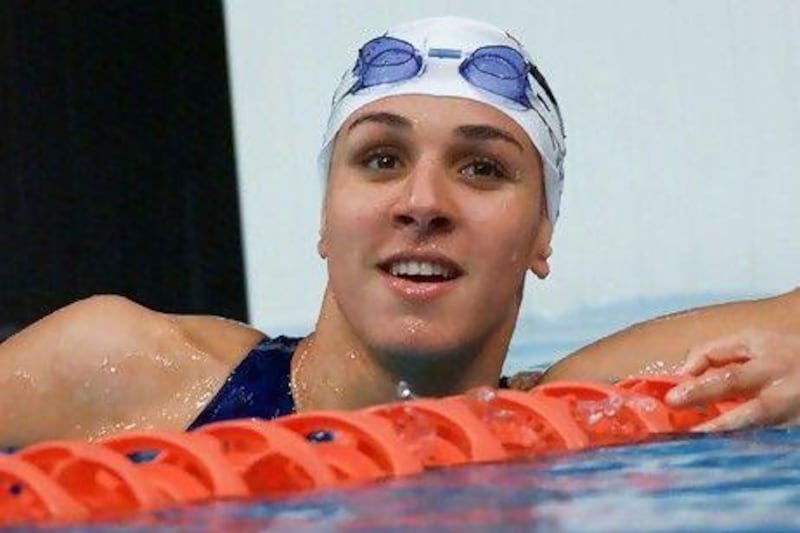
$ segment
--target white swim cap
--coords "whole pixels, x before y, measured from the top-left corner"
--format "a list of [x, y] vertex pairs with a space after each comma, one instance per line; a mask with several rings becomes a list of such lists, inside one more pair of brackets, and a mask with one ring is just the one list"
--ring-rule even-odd
[[[397, 26], [362, 46], [357, 63], [345, 72], [335, 93], [318, 163], [324, 176], [328, 174], [333, 141], [339, 129], [352, 113], [369, 103], [388, 96], [414, 94], [461, 97], [485, 103], [508, 115], [525, 131], [541, 155], [549, 220], [554, 224], [558, 216], [564, 176], [563, 164], [566, 153], [564, 129], [558, 105], [546, 82], [521, 44], [507, 33], [489, 24], [459, 17], [437, 17], [417, 20]], [[521, 65], [514, 65], [518, 56]]]

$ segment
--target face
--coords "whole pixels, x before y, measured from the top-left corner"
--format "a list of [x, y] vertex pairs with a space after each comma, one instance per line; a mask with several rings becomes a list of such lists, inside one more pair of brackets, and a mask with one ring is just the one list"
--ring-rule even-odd
[[479, 349], [492, 339], [510, 335], [518, 311], [524, 275], [529, 268], [541, 277], [547, 276], [550, 232], [543, 201], [541, 161], [525, 132], [510, 118], [486, 104], [459, 98], [406, 95], [383, 98], [355, 112], [343, 125], [334, 144], [324, 206], [319, 249], [328, 262], [329, 288], [349, 327], [364, 345], [375, 353], [432, 356]]

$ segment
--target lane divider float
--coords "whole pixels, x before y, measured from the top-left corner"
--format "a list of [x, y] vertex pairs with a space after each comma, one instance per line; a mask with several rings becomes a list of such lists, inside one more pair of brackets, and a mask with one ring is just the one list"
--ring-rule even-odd
[[673, 408], [664, 402], [664, 394], [682, 379], [676, 375], [632, 377], [614, 385], [588, 382], [557, 382], [537, 387], [528, 392], [479, 388], [457, 396], [434, 399], [418, 399], [382, 405], [356, 411], [318, 411], [295, 414], [271, 420], [244, 419], [211, 423], [189, 432], [137, 431], [117, 434], [92, 443], [60, 440], [38, 443], [9, 454], [0, 454], [0, 526], [35, 524], [62, 525], [91, 521], [117, 520], [139, 513], [181, 504], [226, 499], [268, 497], [416, 474], [428, 469], [579, 450], [589, 447], [638, 442], [657, 434], [685, 432], [737, 405], [739, 401], [724, 401], [696, 408]]

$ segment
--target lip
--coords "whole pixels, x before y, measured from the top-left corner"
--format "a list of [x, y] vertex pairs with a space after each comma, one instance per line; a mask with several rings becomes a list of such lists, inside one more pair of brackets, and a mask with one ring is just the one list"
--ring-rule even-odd
[[[464, 274], [463, 268], [450, 258], [440, 253], [400, 253], [392, 255], [381, 261], [375, 266], [391, 290], [405, 300], [420, 302], [432, 301], [441, 297], [453, 290]], [[387, 265], [399, 261], [434, 262], [445, 265], [455, 273], [455, 277], [445, 281], [431, 282], [419, 282], [394, 276], [386, 269]]]

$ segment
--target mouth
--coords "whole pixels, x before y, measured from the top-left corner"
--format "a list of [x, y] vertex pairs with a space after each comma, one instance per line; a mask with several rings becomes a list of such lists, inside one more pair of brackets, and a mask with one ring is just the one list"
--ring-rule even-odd
[[463, 270], [454, 262], [444, 256], [402, 256], [398, 255], [378, 264], [378, 268], [391, 277], [413, 283], [445, 283], [456, 279], [464, 274]]

